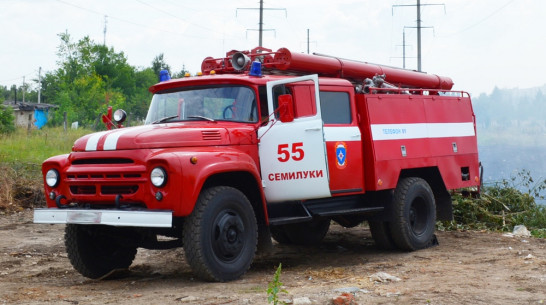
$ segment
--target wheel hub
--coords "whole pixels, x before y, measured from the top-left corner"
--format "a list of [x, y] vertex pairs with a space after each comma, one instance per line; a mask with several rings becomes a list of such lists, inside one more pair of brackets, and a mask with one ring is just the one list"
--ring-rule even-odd
[[244, 244], [244, 226], [240, 217], [236, 214], [226, 212], [218, 218], [214, 228], [213, 245], [214, 251], [220, 260], [228, 261], [234, 259], [242, 251]]
[[412, 204], [409, 210], [408, 218], [411, 229], [414, 233], [414, 234], [419, 235], [423, 233], [426, 229], [427, 223], [427, 219], [428, 217], [426, 208], [424, 203], [422, 199], [418, 197]]

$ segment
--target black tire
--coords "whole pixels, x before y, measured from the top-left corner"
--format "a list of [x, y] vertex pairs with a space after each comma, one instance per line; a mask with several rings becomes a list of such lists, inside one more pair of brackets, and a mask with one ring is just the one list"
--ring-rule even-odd
[[330, 219], [317, 219], [310, 222], [298, 223], [294, 224], [290, 224], [282, 226], [284, 232], [290, 243], [297, 245], [302, 245], [306, 246], [319, 244], [323, 240], [329, 229], [330, 223]]
[[436, 214], [435, 199], [432, 190], [426, 181], [420, 178], [414, 177], [409, 177], [401, 180], [395, 189], [393, 207], [393, 220], [389, 226], [392, 238], [397, 247], [403, 250], [411, 251], [425, 248], [433, 244], [436, 218]]
[[387, 250], [393, 250], [397, 248], [392, 237], [389, 226], [389, 222], [369, 221], [369, 228], [376, 245], [378, 249]]
[[137, 250], [137, 246], [121, 245], [119, 242], [118, 228], [105, 226], [85, 225], [67, 224], [65, 230], [65, 244], [68, 257], [73, 267], [81, 274], [86, 277], [93, 279], [98, 279], [117, 269], [127, 269], [131, 264], [135, 257]]
[[195, 275], [203, 280], [224, 282], [237, 279], [243, 275], [249, 268], [255, 256], [258, 235], [256, 218], [251, 204], [242, 192], [232, 187], [220, 186], [206, 189], [201, 193], [192, 213], [185, 221], [183, 230], [184, 234], [183, 239], [186, 258]]

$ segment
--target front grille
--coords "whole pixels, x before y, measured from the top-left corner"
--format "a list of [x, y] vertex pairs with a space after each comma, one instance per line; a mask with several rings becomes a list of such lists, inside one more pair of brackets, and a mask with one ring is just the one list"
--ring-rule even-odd
[[112, 202], [113, 195], [126, 195], [129, 197], [138, 193], [141, 185], [147, 182], [146, 175], [146, 166], [132, 160], [121, 155], [120, 158], [80, 158], [73, 161], [64, 178], [66, 183], [69, 187], [70, 192], [75, 196], [77, 201], [84, 202], [91, 200], [96, 202], [105, 201]]
[[68, 174], [67, 177], [69, 179], [110, 179], [131, 178], [140, 178], [142, 174], [136, 174], [130, 173], [132, 174], [89, 174], [91, 175], [83, 174], [78, 174], [76, 175], [72, 174]]
[[70, 190], [72, 194], [77, 195], [92, 195], [96, 194], [96, 187], [92, 185], [77, 185], [75, 186], [70, 186]]
[[133, 194], [137, 192], [138, 190], [138, 186], [136, 185], [129, 185], [125, 186], [101, 186], [101, 193], [105, 195], [120, 194]]

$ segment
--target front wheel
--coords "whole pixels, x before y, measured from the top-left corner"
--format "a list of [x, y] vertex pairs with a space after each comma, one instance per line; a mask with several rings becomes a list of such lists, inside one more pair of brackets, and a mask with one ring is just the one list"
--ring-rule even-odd
[[128, 244], [124, 245], [120, 242], [121, 236], [125, 235], [121, 229], [115, 227], [88, 225], [67, 224], [65, 230], [65, 245], [69, 260], [75, 269], [81, 274], [86, 277], [94, 279], [98, 279], [117, 269], [125, 269], [129, 267], [134, 259], [137, 252], [136, 246]]
[[391, 235], [394, 242], [399, 249], [412, 251], [425, 248], [433, 244], [436, 218], [436, 211], [434, 195], [430, 187], [426, 181], [420, 178], [414, 177], [401, 179], [395, 190], [393, 207], [394, 217], [389, 226]]
[[193, 212], [185, 221], [183, 231], [184, 249], [187, 261], [195, 274], [201, 279], [211, 281], [227, 281], [234, 280], [242, 276], [249, 268], [255, 255], [257, 244], [257, 223], [251, 204], [242, 192], [232, 187], [220, 186], [206, 189], [200, 195]]

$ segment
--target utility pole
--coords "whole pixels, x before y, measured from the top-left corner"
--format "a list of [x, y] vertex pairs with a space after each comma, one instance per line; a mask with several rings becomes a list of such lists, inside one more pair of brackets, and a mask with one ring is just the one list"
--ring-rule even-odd
[[406, 51], [405, 34], [405, 28], [403, 31], [403, 46], [402, 44], [403, 48], [403, 67], [405, 70], [406, 66]]
[[262, 41], [263, 23], [263, 0], [260, 0], [259, 17], [259, 47], [262, 47]]
[[236, 18], [238, 10], [254, 10], [258, 9], [259, 11], [259, 29], [247, 29], [247, 31], [259, 31], [259, 47], [262, 47], [262, 40], [263, 42], [262, 35], [263, 31], [276, 31], [273, 29], [263, 29], [263, 11], [266, 10], [281, 10], [285, 11], [285, 18], [287, 15], [287, 10], [284, 8], [264, 8], [263, 5], [263, 0], [260, 0], [260, 4], [259, 8], [237, 8], [236, 11]]
[[23, 80], [22, 95], [22, 102], [25, 103], [25, 90], [26, 92], [25, 83], [25, 76], [23, 76]]
[[41, 69], [43, 68], [39, 67], [39, 71], [38, 84], [38, 104], [42, 103], [41, 102]]
[[307, 54], [311, 53], [310, 52], [309, 47], [309, 29], [307, 29]]
[[406, 54], [406, 47], [412, 45], [408, 45], [407, 46], [405, 36], [406, 38], [405, 31], [406, 27], [404, 27], [403, 32], [403, 40], [402, 45], [396, 45], [398, 46], [402, 46], [403, 50], [403, 52], [402, 57], [390, 57], [393, 58], [402, 58], [403, 60], [403, 68], [406, 69], [406, 59], [409, 58], [416, 58], [414, 57], [407, 57]]
[[421, 8], [420, 1], [421, 0], [417, 0], [417, 6], [416, 4], [417, 12], [417, 45], [418, 51], [418, 71], [422, 71], [421, 60], [421, 11], [420, 6]]
[[445, 12], [445, 4], [425, 4], [421, 5], [420, 0], [417, 0], [417, 3], [414, 5], [393, 5], [392, 8], [392, 14], [394, 14], [394, 8], [397, 7], [406, 7], [415, 6], [417, 10], [417, 21], [416, 19], [417, 26], [414, 28], [417, 28], [417, 62], [418, 67], [417, 69], [418, 71], [422, 71], [421, 50], [421, 29], [424, 28], [431, 28], [429, 27], [424, 27], [420, 24], [422, 23], [421, 16], [421, 6], [436, 6], [440, 5], [444, 7], [444, 14]]
[[106, 39], [107, 27], [108, 19], [107, 21], [108, 16], [106, 14], [104, 17], [104, 21], [103, 38], [103, 46], [105, 46]]

